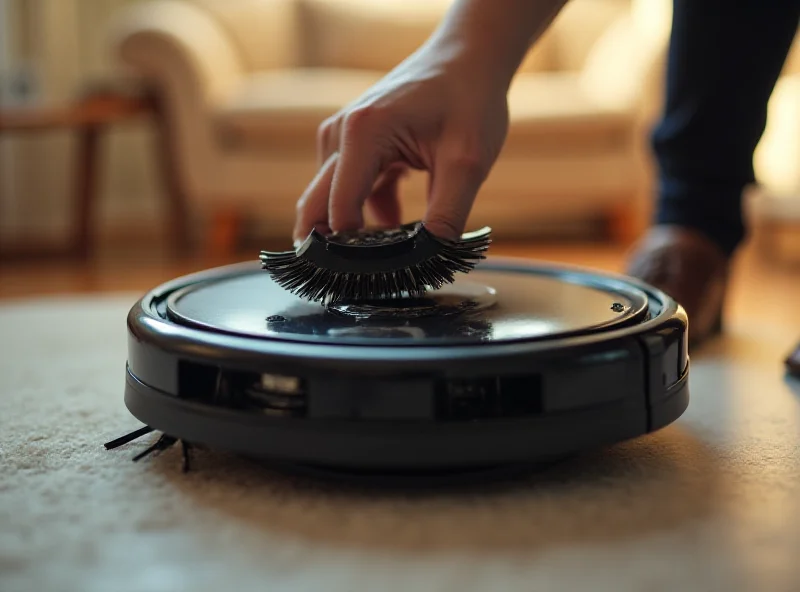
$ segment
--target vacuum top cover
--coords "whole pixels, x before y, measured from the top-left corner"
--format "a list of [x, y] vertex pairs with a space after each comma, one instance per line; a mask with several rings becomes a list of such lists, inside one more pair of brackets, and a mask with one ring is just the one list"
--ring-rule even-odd
[[243, 267], [238, 274], [217, 277], [186, 286], [172, 293], [165, 302], [165, 315], [174, 323], [187, 327], [243, 337], [345, 345], [418, 345], [421, 339], [431, 345], [462, 345], [551, 339], [618, 328], [642, 321], [648, 314], [648, 296], [631, 284], [606, 279], [601, 283], [579, 274], [520, 273], [520, 269], [487, 266], [458, 277], [456, 282], [419, 298], [349, 302], [343, 301], [324, 304], [306, 301], [282, 289], [267, 274]]

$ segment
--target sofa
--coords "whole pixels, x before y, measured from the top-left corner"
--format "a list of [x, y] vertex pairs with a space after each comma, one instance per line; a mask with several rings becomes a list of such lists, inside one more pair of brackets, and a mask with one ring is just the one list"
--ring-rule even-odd
[[[161, 96], [180, 185], [215, 249], [231, 249], [239, 231], [249, 227], [262, 236], [284, 240], [290, 237], [297, 199], [316, 172], [315, 138], [320, 123], [366, 90], [418, 47], [436, 26], [451, 0], [146, 0], [132, 4], [113, 19], [110, 41], [122, 69]], [[620, 240], [631, 240], [647, 215], [652, 175], [646, 134], [657, 111], [670, 17], [668, 0], [572, 0], [528, 55], [514, 80], [509, 94], [510, 126], [507, 141], [473, 208], [470, 225], [491, 225], [499, 236], [520, 237], [560, 224], [596, 223]], [[402, 181], [403, 219], [419, 219], [425, 210], [426, 174], [417, 171]]]

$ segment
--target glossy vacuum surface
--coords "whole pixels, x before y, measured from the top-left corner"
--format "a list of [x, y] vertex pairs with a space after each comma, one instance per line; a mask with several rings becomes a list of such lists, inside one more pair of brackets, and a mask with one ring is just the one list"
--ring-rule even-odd
[[585, 334], [639, 321], [647, 313], [647, 298], [644, 292], [631, 286], [598, 286], [566, 281], [558, 277], [501, 271], [477, 270], [420, 299], [363, 302], [342, 302], [326, 305], [306, 301], [282, 289], [266, 273], [248, 274], [194, 285], [175, 292], [167, 301], [167, 316], [178, 324], [205, 330], [248, 337], [282, 339], [312, 343], [376, 345], [418, 345], [422, 339], [425, 344], [485, 344], [562, 337], [569, 334]]
[[440, 471], [542, 462], [642, 435], [675, 421], [688, 405], [687, 319], [684, 310], [664, 293], [627, 278], [583, 270], [492, 257], [455, 283], [418, 299], [364, 302], [309, 303], [281, 289], [255, 264], [234, 265], [179, 278], [147, 293], [131, 310], [128, 321], [130, 338], [125, 402], [129, 410], [144, 423], [180, 439], [284, 463], [344, 471]]

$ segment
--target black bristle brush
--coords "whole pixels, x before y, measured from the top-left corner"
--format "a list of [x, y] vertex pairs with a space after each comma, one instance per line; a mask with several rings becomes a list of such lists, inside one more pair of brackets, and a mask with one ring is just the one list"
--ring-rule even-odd
[[362, 229], [358, 231], [324, 234], [314, 230], [296, 250], [281, 252], [261, 251], [260, 258], [262, 266], [280, 286], [306, 300], [323, 302], [369, 300], [422, 296], [429, 290], [435, 290], [454, 281], [456, 273], [468, 273], [483, 259], [491, 241], [489, 227], [461, 235], [460, 240], [452, 241], [435, 236], [420, 221], [389, 229]]

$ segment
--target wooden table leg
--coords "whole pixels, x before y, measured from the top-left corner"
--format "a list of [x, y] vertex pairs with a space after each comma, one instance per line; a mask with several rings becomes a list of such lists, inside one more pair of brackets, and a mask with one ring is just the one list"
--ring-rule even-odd
[[98, 145], [100, 129], [96, 126], [89, 125], [81, 128], [78, 137], [77, 162], [76, 170], [74, 208], [72, 250], [73, 255], [82, 260], [87, 260], [91, 252], [98, 180], [97, 175]]
[[144, 97], [113, 91], [101, 90], [85, 94], [79, 101], [59, 106], [0, 110], [0, 132], [31, 133], [62, 129], [76, 130], [77, 136], [77, 147], [73, 168], [69, 171], [74, 183], [72, 195], [71, 226], [65, 249], [59, 248], [55, 254], [50, 248], [31, 247], [25, 239], [22, 245], [13, 245], [2, 252], [3, 258], [12, 258], [35, 257], [52, 259], [56, 255], [87, 259], [92, 253], [97, 200], [99, 163], [99, 136], [108, 125], [127, 120], [151, 110]]
[[206, 255], [213, 260], [231, 260], [236, 254], [237, 244], [243, 221], [243, 217], [240, 211], [234, 208], [218, 207], [213, 211], [209, 234], [205, 245]]

